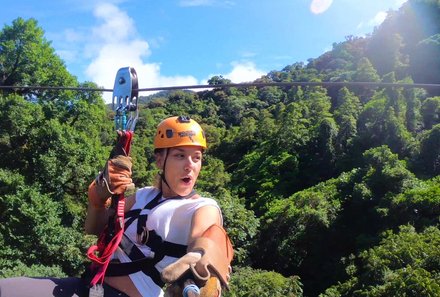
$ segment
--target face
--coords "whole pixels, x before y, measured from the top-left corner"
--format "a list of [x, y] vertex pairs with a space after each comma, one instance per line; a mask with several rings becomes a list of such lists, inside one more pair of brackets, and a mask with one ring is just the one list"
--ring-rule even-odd
[[165, 177], [168, 185], [162, 181], [162, 189], [164, 197], [170, 197], [178, 195], [185, 196], [191, 193], [195, 184], [201, 169], [202, 157], [202, 147], [185, 146], [168, 149], [168, 153], [166, 163], [165, 162], [165, 152], [157, 157], [156, 161], [159, 168], [165, 171]]

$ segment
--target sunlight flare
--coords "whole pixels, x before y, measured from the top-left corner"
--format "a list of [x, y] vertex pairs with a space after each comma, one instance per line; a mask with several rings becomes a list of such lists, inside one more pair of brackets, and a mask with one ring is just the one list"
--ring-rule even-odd
[[313, 0], [310, 6], [310, 8], [311, 12], [315, 14], [319, 14], [324, 12], [329, 9], [333, 1], [334, 0]]

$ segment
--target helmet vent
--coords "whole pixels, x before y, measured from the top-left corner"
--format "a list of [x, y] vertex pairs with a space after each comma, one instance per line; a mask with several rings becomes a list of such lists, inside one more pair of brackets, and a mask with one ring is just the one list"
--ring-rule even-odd
[[169, 129], [168, 130], [167, 128], [166, 133], [167, 138], [172, 138], [173, 136], [173, 130]]
[[177, 120], [181, 123], [190, 123], [190, 117], [188, 116], [179, 116]]

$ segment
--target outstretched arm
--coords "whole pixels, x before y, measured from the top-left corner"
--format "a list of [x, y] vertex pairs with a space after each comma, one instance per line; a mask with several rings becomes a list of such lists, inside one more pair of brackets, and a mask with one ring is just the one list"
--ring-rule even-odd
[[209, 206], [204, 206], [195, 211], [192, 220], [191, 228], [191, 232], [188, 240], [188, 244], [190, 244], [196, 239], [202, 236], [203, 233], [211, 226], [215, 224], [222, 226], [222, 217], [219, 208], [213, 206], [207, 205]]

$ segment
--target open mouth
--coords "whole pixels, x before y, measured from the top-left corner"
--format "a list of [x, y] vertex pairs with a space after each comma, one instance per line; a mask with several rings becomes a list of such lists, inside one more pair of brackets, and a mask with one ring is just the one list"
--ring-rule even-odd
[[191, 178], [187, 177], [185, 178], [183, 178], [182, 181], [187, 184], [191, 182]]

